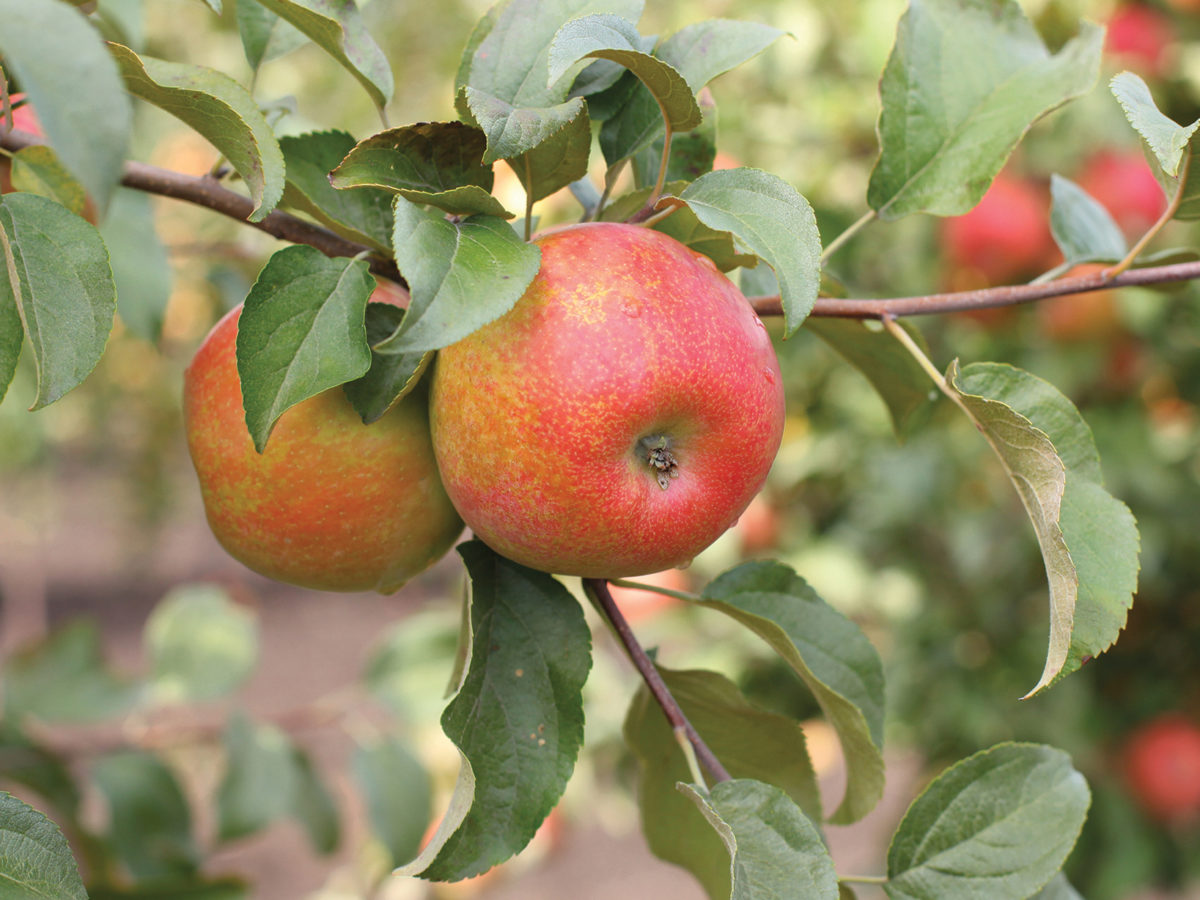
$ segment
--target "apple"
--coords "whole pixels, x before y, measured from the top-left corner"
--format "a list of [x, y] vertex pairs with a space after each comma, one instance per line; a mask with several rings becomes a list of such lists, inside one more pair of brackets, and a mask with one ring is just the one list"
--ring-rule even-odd
[[445, 554], [464, 527], [440, 484], [429, 434], [426, 391], [420, 386], [375, 423], [365, 426], [339, 386], [289, 408], [278, 420], [263, 454], [257, 454], [246, 427], [235, 351], [240, 305], [222, 318], [203, 341], [185, 373], [183, 409], [187, 442], [197, 474], [207, 518], [215, 537], [230, 554], [251, 569], [279, 581], [322, 590], [391, 592]]
[[[683, 601], [662, 593], [615, 585], [609, 587], [612, 598], [626, 620], [631, 624], [650, 619], [667, 610], [683, 605]], [[639, 577], [640, 582], [658, 587], [681, 592], [689, 592], [692, 588], [691, 580], [684, 570], [673, 568]]]
[[447, 492], [470, 528], [497, 552], [530, 567], [559, 574], [611, 578], [645, 574], [684, 565], [731, 526], [762, 485], [783, 437], [784, 401], [780, 369], [767, 331], [739, 290], [709, 260], [670, 237], [643, 226], [615, 223], [585, 223], [547, 232], [535, 239], [543, 254], [540, 271], [523, 296], [507, 314], [439, 353], [430, 396], [434, 447]]
[[[1036, 302], [1035, 314], [1040, 332], [1057, 341], [1067, 343], [1098, 340], [1112, 338], [1121, 330], [1121, 326], [1115, 289], [1104, 289], [1049, 298]], [[1089, 263], [1075, 266], [1064, 277], [1091, 274], [1105, 269], [1107, 265], [1100, 263]]]
[[1106, 22], [1105, 52], [1120, 66], [1130, 68], [1144, 76], [1152, 78], [1162, 76], [1170, 67], [1169, 51], [1175, 41], [1175, 30], [1171, 19], [1161, 11], [1141, 2], [1126, 2], [1118, 5]]
[[950, 271], [949, 280], [958, 290], [1001, 285], [1028, 279], [1053, 265], [1057, 252], [1048, 224], [1049, 194], [1032, 180], [1001, 172], [975, 207], [966, 214], [942, 219], [940, 234], [942, 249]]
[[1138, 151], [1118, 151], [1105, 148], [1090, 155], [1079, 171], [1076, 180], [1077, 184], [1106, 208], [1128, 237], [1140, 237], [1156, 222], [1166, 208], [1167, 198], [1145, 157]]
[[[25, 103], [12, 109], [12, 129], [30, 133], [40, 137], [44, 136], [40, 123], [30, 103]], [[14, 190], [11, 180], [11, 163], [7, 158], [0, 156], [0, 193], [8, 193]], [[10, 95], [10, 100], [13, 105], [23, 99], [24, 94], [18, 93]]]
[[1127, 742], [1124, 754], [1124, 772], [1132, 794], [1148, 815], [1162, 822], [1175, 822], [1195, 819], [1200, 812], [1200, 725], [1177, 713], [1167, 713], [1142, 725]]

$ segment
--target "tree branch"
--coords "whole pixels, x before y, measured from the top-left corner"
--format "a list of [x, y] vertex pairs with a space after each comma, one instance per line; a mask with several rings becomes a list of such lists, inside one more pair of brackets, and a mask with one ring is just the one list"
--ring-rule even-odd
[[[812, 311], [813, 316], [861, 319], [882, 319], [888, 316], [926, 315], [1015, 305], [1068, 294], [1125, 286], [1172, 283], [1200, 278], [1200, 261], [1129, 270], [1113, 278], [1106, 278], [1103, 272], [1061, 278], [1050, 282], [897, 298], [869, 299], [818, 298]], [[275, 211], [256, 224], [247, 220], [255, 205], [246, 197], [224, 187], [212, 176], [192, 176], [138, 162], [126, 162], [122, 183], [128, 187], [197, 204], [292, 243], [307, 244], [332, 257], [357, 256], [365, 253], [372, 272], [405, 286], [394, 261], [363, 244], [347, 239], [324, 227], [286, 212]], [[0, 139], [0, 147], [12, 151], [45, 142], [38, 136], [14, 130]], [[760, 316], [782, 316], [782, 304], [778, 295], [749, 298]]]
[[[186, 201], [212, 210], [288, 242], [312, 246], [329, 257], [353, 257], [365, 253], [372, 272], [403, 285], [403, 280], [394, 262], [366, 245], [350, 240], [322, 226], [291, 214], [276, 210], [257, 223], [248, 220], [256, 205], [250, 199], [225, 187], [211, 175], [193, 176], [135, 161], [126, 161], [121, 182], [124, 186], [149, 193]], [[14, 130], [0, 140], [0, 147], [13, 151], [44, 143], [39, 136]]]
[[696, 757], [717, 781], [729, 781], [732, 777], [696, 731], [665, 684], [653, 661], [649, 658], [613, 599], [606, 580], [585, 578], [583, 582], [584, 589], [593, 598], [613, 627], [635, 667], [645, 682], [655, 700], [662, 709], [670, 725], [677, 731], [682, 730], [695, 751]]
[[[1015, 305], [1053, 297], [1124, 286], [1161, 284], [1200, 279], [1200, 262], [1181, 263], [1129, 270], [1113, 278], [1106, 278], [1102, 271], [1078, 276], [1063, 277], [1050, 282], [998, 287], [958, 292], [885, 299], [819, 298], [812, 312], [812, 316], [863, 319], [882, 319], [887, 317], [937, 314]], [[780, 296], [756, 296], [749, 299], [760, 316], [782, 316]]]

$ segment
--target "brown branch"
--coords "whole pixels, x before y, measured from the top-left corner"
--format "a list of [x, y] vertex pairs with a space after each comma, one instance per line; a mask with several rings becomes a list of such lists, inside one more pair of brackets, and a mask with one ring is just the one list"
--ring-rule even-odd
[[[149, 193], [185, 201], [207, 208], [290, 243], [310, 245], [330, 257], [353, 257], [365, 253], [372, 272], [404, 285], [394, 261], [381, 255], [371, 247], [348, 239], [322, 226], [291, 214], [276, 210], [257, 223], [248, 220], [256, 205], [247, 197], [228, 189], [210, 175], [194, 176], [134, 161], [127, 161], [121, 181], [124, 186]], [[44, 143], [39, 136], [14, 130], [0, 140], [0, 146], [11, 151]]]
[[[1063, 295], [1124, 286], [1172, 283], [1200, 278], [1200, 261], [1129, 270], [1111, 279], [1102, 272], [1061, 278], [1050, 282], [897, 298], [869, 299], [819, 298], [812, 312], [813, 316], [879, 320], [887, 316], [926, 315], [1015, 305]], [[309, 245], [334, 258], [365, 254], [373, 273], [405, 285], [393, 260], [386, 258], [372, 248], [343, 237], [315, 223], [281, 211], [275, 211], [256, 224], [247, 220], [255, 205], [247, 197], [225, 188], [212, 176], [193, 176], [137, 162], [126, 162], [122, 182], [125, 186], [194, 203], [266, 232], [284, 241]], [[13, 130], [0, 140], [0, 147], [12, 151], [44, 142], [37, 136]], [[760, 316], [782, 316], [782, 305], [778, 295], [750, 298]]]
[[592, 597], [611, 624], [636, 668], [673, 729], [682, 730], [693, 747], [697, 759], [710, 773], [716, 781], [727, 781], [733, 778], [703, 740], [687, 718], [664, 682], [654, 663], [641, 646], [628, 623], [613, 599], [606, 580], [585, 578], [583, 582], [584, 589]]
[[[1161, 284], [1191, 280], [1200, 278], [1200, 262], [1188, 262], [1129, 270], [1113, 278], [1106, 278], [1103, 272], [1061, 278], [1043, 283], [997, 287], [959, 292], [884, 299], [862, 299], [818, 298], [812, 316], [863, 319], [882, 319], [887, 316], [926, 315], [1016, 305], [1053, 297], [1123, 286]], [[779, 296], [758, 296], [749, 299], [760, 316], [782, 316], [782, 306]]]

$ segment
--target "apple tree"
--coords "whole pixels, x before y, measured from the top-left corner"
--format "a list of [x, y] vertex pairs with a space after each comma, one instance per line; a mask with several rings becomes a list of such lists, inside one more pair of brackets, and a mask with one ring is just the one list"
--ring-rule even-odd
[[[363, 747], [354, 765], [373, 831], [387, 853], [370, 891], [404, 877], [451, 883], [483, 874], [526, 849], [562, 796], [580, 757], [594, 642], [615, 637], [642, 681], [623, 718], [645, 839], [653, 853], [692, 872], [710, 898], [850, 898], [880, 887], [890, 898], [1077, 898], [1063, 871], [1087, 818], [1092, 793], [1071, 754], [1042, 742], [1005, 741], [962, 748], [910, 804], [876, 872], [842, 871], [828, 850], [827, 834], [875, 810], [884, 789], [885, 657], [858, 619], [822, 596], [800, 564], [765, 557], [739, 562], [688, 590], [639, 579], [699, 556], [743, 514], [790, 446], [783, 408], [837, 385], [794, 387], [821, 346], [875, 394], [900, 445], [970, 434], [1024, 516], [1019, 539], [1040, 558], [1040, 668], [1023, 672], [1025, 701], [1054, 693], [1082, 667], [1104, 667], [1138, 593], [1139, 530], [1128, 504], [1104, 483], [1100, 440], [1066, 391], [1019, 365], [1023, 349], [981, 358], [938, 323], [1070, 308], [1124, 286], [1174, 286], [1200, 276], [1195, 249], [1173, 242], [1200, 213], [1190, 162], [1194, 124], [1179, 124], [1179, 98], [1155, 99], [1153, 71], [1108, 73], [1104, 27], [1058, 14], [1033, 22], [1017, 0], [912, 0], [898, 13], [876, 94], [852, 98], [875, 122], [869, 173], [838, 205], [816, 179], [730, 163], [718, 154], [719, 79], [741, 66], [792, 54], [800, 36], [753, 17], [698, 20], [662, 35], [642, 26], [642, 0], [500, 0], [467, 34], [440, 36], [463, 49], [457, 70], [442, 73], [454, 118], [390, 125], [399, 86], [382, 39], [401, 4], [344, 0], [204, 0], [212, 27], [237, 32], [248, 66], [157, 57], [135, 1], [0, 0], [0, 392], [31, 366], [31, 417], [81, 385], [102, 359], [115, 324], [149, 342], [159, 340], [167, 295], [129, 276], [163, 256], [147, 196], [170, 198], [276, 238], [239, 304], [209, 335], [186, 373], [185, 426], [212, 530], [233, 556], [268, 577], [326, 591], [395, 590], [456, 546], [466, 590], [458, 640], [439, 660], [453, 688], [439, 723], [461, 758], [457, 780], [430, 827], [430, 782], [411, 746], [393, 736]], [[147, 623], [148, 681], [130, 686], [105, 671], [94, 632], [72, 625], [5, 661], [0, 776], [17, 794], [0, 793], [0, 897], [244, 897], [252, 887], [204, 873], [188, 795], [169, 759], [131, 738], [79, 774], [41, 741], [47, 722], [151, 716], [162, 703], [201, 702], [235, 693], [253, 665], [254, 625], [219, 589], [192, 586], [169, 595]], [[295, 817], [321, 852], [339, 843], [339, 813], [319, 770], [284, 730], [235, 712], [220, 727], [226, 772], [212, 799], [218, 844]], [[783, 715], [718, 668], [677, 668], [642, 643], [613, 594], [632, 590], [668, 596], [764, 648], [776, 677], [836, 734], [847, 777], [837, 796], [822, 798], [799, 714]], [[1019, 201], [1012, 161], [1035, 159], [1047, 130], [1075, 103], [1108, 105], [1143, 149], [1154, 194], [1141, 220], [1119, 217], [1080, 181], [1049, 171], [1046, 195]], [[354, 134], [262, 98], [256, 79], [272, 58], [303, 47], [379, 114], [375, 133]], [[214, 147], [208, 174], [195, 176], [134, 159], [147, 108], [176, 117]], [[911, 252], [911, 224], [944, 221], [948, 279], [918, 294], [891, 290], [877, 262]], [[938, 473], [910, 471], [856, 498], [881, 505], [906, 477], [936, 491]], [[81, 815], [80, 777], [105, 799], [102, 827]], [[496, 190], [499, 171], [513, 172], [522, 192], [516, 208]], [[1003, 717], [1015, 697], [988, 696]]]

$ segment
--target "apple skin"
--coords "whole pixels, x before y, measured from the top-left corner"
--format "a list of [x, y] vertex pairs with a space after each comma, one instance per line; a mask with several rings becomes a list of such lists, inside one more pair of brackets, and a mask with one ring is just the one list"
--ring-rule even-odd
[[944, 218], [941, 224], [941, 243], [955, 290], [1002, 285], [1026, 279], [1053, 265], [1057, 252], [1048, 224], [1049, 196], [1041, 187], [1028, 179], [1001, 172], [975, 207], [964, 215]]
[[[497, 552], [529, 567], [564, 575], [611, 578], [646, 574], [684, 565], [731, 526], [761, 487], [783, 437], [784, 401], [780, 368], [765, 328], [737, 288], [706, 259], [670, 237], [638, 225], [591, 223], [557, 229], [535, 239], [543, 254], [540, 272], [511, 312], [439, 353], [432, 386], [431, 415], [435, 451], [446, 489], [468, 526]], [[674, 478], [657, 471], [649, 461], [662, 437], [677, 466]]]
[[[1122, 330], [1115, 289], [1101, 289], [1044, 299], [1035, 304], [1036, 316], [1040, 331], [1053, 340], [1064, 343], [1070, 343], [1106, 340], [1116, 337]], [[1064, 277], [1089, 275], [1102, 271], [1109, 267], [1102, 263], [1085, 263], [1073, 267]]]
[[1200, 812], [1200, 726], [1178, 713], [1167, 713], [1143, 724], [1130, 738], [1125, 748], [1124, 759], [1125, 776], [1133, 795], [1150, 817], [1163, 822], [1193, 821]]
[[319, 590], [392, 592], [445, 554], [464, 527], [440, 484], [429, 435], [426, 392], [421, 385], [374, 424], [364, 425], [339, 386], [289, 408], [279, 419], [261, 456], [256, 452], [246, 427], [236, 360], [236, 335], [241, 306], [222, 317], [201, 345], [185, 373], [183, 412], [188, 445], [198, 477], [208, 522], [219, 543], [246, 567], [279, 581]]

